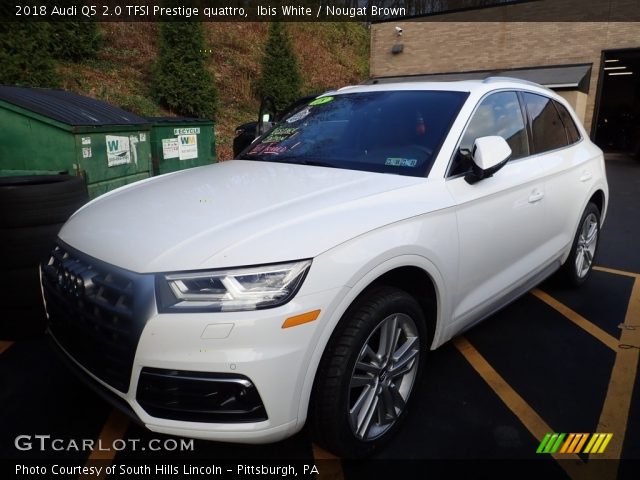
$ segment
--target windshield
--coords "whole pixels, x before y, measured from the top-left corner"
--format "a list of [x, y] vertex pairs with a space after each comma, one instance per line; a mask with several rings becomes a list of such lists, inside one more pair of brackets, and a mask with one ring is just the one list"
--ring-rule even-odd
[[465, 92], [435, 91], [380, 91], [372, 92], [329, 95], [317, 98], [293, 112], [249, 146], [238, 158], [242, 159], [314, 165], [416, 176], [426, 176], [457, 114], [469, 94]]

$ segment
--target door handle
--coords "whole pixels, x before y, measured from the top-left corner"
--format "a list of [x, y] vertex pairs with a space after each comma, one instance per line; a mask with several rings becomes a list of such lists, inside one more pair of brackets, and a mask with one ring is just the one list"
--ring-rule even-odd
[[581, 182], [585, 182], [589, 180], [593, 177], [592, 173], [588, 171], [585, 171], [579, 179]]
[[530, 196], [528, 198], [528, 202], [531, 203], [535, 203], [539, 201], [544, 197], [544, 193], [540, 191], [537, 190], [532, 192]]

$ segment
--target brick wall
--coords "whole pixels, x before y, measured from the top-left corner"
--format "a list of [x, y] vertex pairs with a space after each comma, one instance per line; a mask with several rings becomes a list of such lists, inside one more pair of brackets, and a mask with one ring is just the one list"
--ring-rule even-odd
[[[505, 13], [505, 22], [472, 22], [444, 21], [444, 15], [437, 18], [441, 21], [402, 21], [373, 24], [371, 30], [371, 48], [370, 71], [372, 77], [417, 74], [454, 72], [582, 63], [593, 64], [584, 118], [585, 128], [590, 131], [600, 70], [601, 52], [605, 50], [631, 48], [640, 48], [640, 22], [513, 22], [508, 19], [513, 16]], [[404, 43], [404, 52], [396, 55], [391, 54], [391, 47], [397, 43]], [[521, 8], [521, 6], [491, 8], [491, 20], [499, 17], [494, 10]], [[399, 38], [394, 30], [397, 25], [403, 26], [403, 35]], [[449, 14], [447, 20], [456, 20], [460, 14]], [[476, 11], [473, 18], [479, 18], [483, 11]], [[528, 8], [532, 4], [522, 4]]]

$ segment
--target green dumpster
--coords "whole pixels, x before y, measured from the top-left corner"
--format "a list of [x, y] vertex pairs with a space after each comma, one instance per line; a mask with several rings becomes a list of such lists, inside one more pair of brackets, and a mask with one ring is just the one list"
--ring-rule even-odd
[[151, 147], [152, 169], [153, 175], [159, 175], [188, 168], [210, 164], [215, 162], [215, 141], [213, 124], [211, 120], [177, 117], [147, 117], [147, 121], [151, 124]]
[[10, 175], [14, 172], [65, 172], [85, 178], [90, 198], [94, 198], [110, 190], [150, 176], [150, 126], [148, 120], [104, 102], [63, 90], [31, 88], [0, 85], [0, 153], [0, 171], [4, 175]]

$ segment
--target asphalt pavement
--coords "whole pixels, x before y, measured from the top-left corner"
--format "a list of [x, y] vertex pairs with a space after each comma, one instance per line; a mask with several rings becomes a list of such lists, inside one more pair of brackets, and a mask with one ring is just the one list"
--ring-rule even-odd
[[[340, 461], [313, 445], [306, 429], [286, 441], [271, 445], [251, 446], [195, 441], [192, 452], [136, 450], [96, 452], [17, 450], [14, 438], [26, 434], [44, 434], [67, 440], [124, 438], [165, 440], [172, 438], [151, 432], [129, 421], [93, 393], [62, 366], [43, 337], [13, 343], [0, 341], [0, 458], [21, 461], [48, 459], [86, 461], [98, 458], [107, 463], [135, 460], [167, 461], [184, 458], [214, 460], [278, 459], [327, 460], [321, 478], [360, 478], [365, 474], [376, 476], [383, 467], [398, 461], [416, 461], [418, 470], [440, 459], [487, 462], [494, 466], [507, 459], [517, 469], [518, 462], [537, 461], [552, 477], [582, 478], [598, 466], [597, 458], [640, 460], [640, 387], [637, 373], [640, 348], [640, 162], [612, 155], [606, 166], [611, 190], [609, 212], [601, 236], [595, 271], [582, 289], [568, 289], [551, 279], [458, 338], [430, 354], [424, 378], [415, 392], [417, 396], [407, 423], [389, 445], [368, 462]], [[537, 453], [546, 433], [612, 433], [603, 453]], [[609, 460], [607, 473], [593, 478], [637, 478], [637, 463], [619, 465]]]

